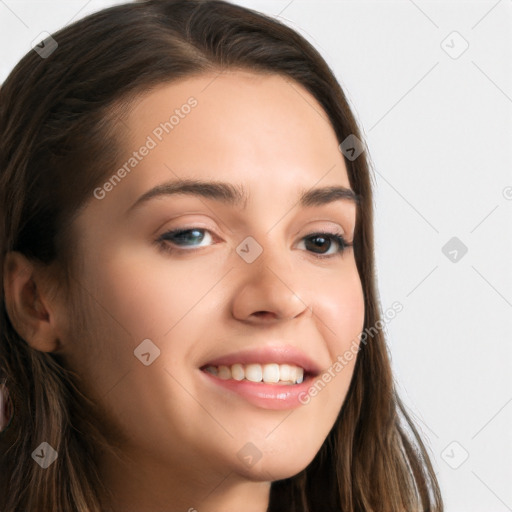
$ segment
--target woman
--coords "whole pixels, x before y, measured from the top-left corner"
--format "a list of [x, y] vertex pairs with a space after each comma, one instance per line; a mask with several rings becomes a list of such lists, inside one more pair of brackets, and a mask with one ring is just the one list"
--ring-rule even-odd
[[294, 30], [256, 12], [221, 1], [155, 0], [107, 8], [59, 31], [20, 61], [0, 89], [0, 150], [3, 284], [0, 368], [13, 414], [2, 434], [2, 511], [253, 511], [442, 511], [442, 499], [427, 451], [395, 391], [375, 289], [370, 172], [358, 126], [336, 79], [318, 52]]

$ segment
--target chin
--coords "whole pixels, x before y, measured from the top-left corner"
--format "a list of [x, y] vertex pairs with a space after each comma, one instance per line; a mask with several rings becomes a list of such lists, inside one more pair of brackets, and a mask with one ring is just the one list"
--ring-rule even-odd
[[252, 481], [275, 481], [290, 478], [296, 475], [305, 469], [314, 458], [315, 454], [308, 458], [300, 457], [291, 454], [288, 456], [282, 455], [276, 455], [274, 460], [271, 455], [263, 455], [261, 459], [252, 466], [247, 465], [238, 461], [236, 470], [239, 474]]

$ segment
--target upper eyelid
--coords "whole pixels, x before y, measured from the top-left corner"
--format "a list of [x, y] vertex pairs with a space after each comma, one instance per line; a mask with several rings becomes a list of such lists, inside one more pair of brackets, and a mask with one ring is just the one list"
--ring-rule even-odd
[[[341, 230], [343, 235], [346, 236], [351, 232], [350, 226], [353, 224], [352, 220], [343, 219], [333, 220], [326, 220], [324, 216], [320, 215], [307, 219], [307, 223], [317, 222], [322, 223], [326, 223], [333, 226], [337, 231]], [[201, 221], [195, 220], [197, 221], [182, 221], [183, 224], [165, 230], [162, 234], [172, 232], [197, 228], [207, 230], [218, 236], [217, 229], [209, 226], [202, 225]], [[233, 229], [227, 227], [227, 231], [231, 234], [233, 233]], [[292, 234], [296, 236], [303, 228], [302, 228]], [[160, 231], [160, 227], [153, 232], [153, 235]], [[322, 227], [317, 229], [320, 232], [326, 228]], [[347, 225], [349, 229], [345, 229], [344, 225]], [[311, 228], [311, 232], [315, 232], [315, 229]], [[328, 228], [326, 232], [329, 232]]]

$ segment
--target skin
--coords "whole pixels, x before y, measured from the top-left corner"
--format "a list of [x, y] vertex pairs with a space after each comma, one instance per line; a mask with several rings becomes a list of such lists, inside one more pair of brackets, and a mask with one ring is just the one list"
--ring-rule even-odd
[[[356, 219], [356, 205], [345, 200], [310, 208], [296, 207], [299, 190], [331, 185], [350, 186], [344, 161], [334, 132], [322, 107], [303, 87], [278, 76], [232, 71], [218, 75], [203, 75], [158, 87], [140, 98], [124, 121], [129, 133], [124, 142], [127, 159], [168, 115], [194, 95], [199, 104], [118, 184], [101, 200], [92, 197], [73, 224], [80, 262], [76, 275], [84, 304], [80, 307], [88, 329], [79, 330], [71, 319], [69, 304], [52, 293], [37, 268], [18, 254], [8, 255], [6, 290], [10, 311], [26, 340], [38, 350], [58, 352], [83, 381], [82, 388], [97, 402], [104, 425], [118, 430], [118, 441], [128, 461], [122, 462], [105, 452], [100, 461], [101, 474], [113, 497], [113, 511], [236, 511], [261, 512], [267, 509], [271, 481], [296, 475], [312, 461], [337, 418], [352, 378], [356, 357], [308, 404], [289, 411], [259, 408], [234, 393], [206, 384], [198, 367], [209, 359], [242, 349], [283, 342], [300, 348], [326, 370], [344, 352], [363, 329], [364, 311], [363, 293], [352, 246], [335, 255], [336, 242], [316, 250], [304, 239], [313, 233], [341, 231], [347, 241], [352, 243]], [[185, 195], [154, 198], [126, 214], [130, 206], [150, 188], [178, 178], [216, 179], [245, 186], [250, 194], [245, 210], [202, 197]], [[185, 254], [164, 251], [154, 240], [167, 231], [184, 227], [207, 228], [203, 239], [192, 237]], [[254, 263], [247, 264], [234, 249], [249, 235], [264, 249]], [[159, 347], [160, 355], [147, 367], [134, 356], [134, 350], [146, 338]], [[261, 452], [261, 459], [250, 467], [236, 455], [248, 441]], [[334, 256], [318, 259], [322, 251]]]

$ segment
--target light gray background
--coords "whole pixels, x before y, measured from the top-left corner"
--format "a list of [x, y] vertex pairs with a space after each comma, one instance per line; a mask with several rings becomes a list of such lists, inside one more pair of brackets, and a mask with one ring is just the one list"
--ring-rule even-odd
[[[512, 0], [453, 2], [411, 1], [254, 1], [234, 2], [273, 15], [277, 15], [311, 41], [328, 61], [350, 100], [365, 135], [375, 175], [376, 249], [379, 287], [383, 311], [398, 299], [405, 308], [386, 327], [396, 379], [401, 395], [416, 420], [434, 458], [448, 512], [512, 512], [512, 346], [510, 342], [512, 327], [512, 137]], [[0, 82], [44, 30], [51, 33], [72, 21], [120, 1], [30, 1], [0, 0]], [[469, 249], [461, 258], [461, 250], [446, 257], [441, 248], [454, 236]], [[466, 40], [469, 47], [459, 57]]]

